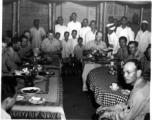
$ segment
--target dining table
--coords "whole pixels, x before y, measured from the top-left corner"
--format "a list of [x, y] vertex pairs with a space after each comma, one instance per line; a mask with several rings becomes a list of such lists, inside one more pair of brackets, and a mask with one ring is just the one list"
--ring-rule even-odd
[[[17, 96], [19, 95], [24, 96], [24, 99], [22, 100], [17, 100], [13, 107], [12, 108], [10, 113], [12, 118], [15, 119], [51, 119], [66, 120], [66, 119], [63, 107], [63, 92], [62, 79], [60, 75], [60, 62], [56, 60], [59, 58], [53, 58], [57, 61], [55, 61], [55, 64], [43, 64], [43, 66], [47, 72], [48, 71], [53, 73], [55, 74], [49, 75], [36, 75], [33, 81], [34, 85], [33, 87], [39, 88], [40, 90], [39, 92], [31, 95], [32, 94], [25, 94], [20, 91], [24, 88], [25, 88], [25, 81], [22, 79], [17, 79]], [[46, 101], [44, 103], [38, 104], [31, 103], [30, 100], [33, 96], [42, 98]]]
[[109, 66], [103, 65], [103, 66], [96, 68], [90, 71], [88, 75], [88, 81], [90, 90], [93, 91], [96, 103], [102, 106], [112, 106], [122, 102], [126, 102], [128, 98], [128, 94], [124, 94], [123, 95], [122, 90], [124, 90], [120, 85], [118, 90], [113, 90], [109, 87], [113, 84], [111, 83], [117, 83], [118, 85], [118, 74], [113, 75], [109, 73], [109, 68], [110, 70]]

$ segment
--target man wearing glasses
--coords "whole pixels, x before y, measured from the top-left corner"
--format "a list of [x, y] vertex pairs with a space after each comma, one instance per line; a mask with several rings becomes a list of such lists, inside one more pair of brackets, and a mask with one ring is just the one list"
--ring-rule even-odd
[[144, 120], [145, 115], [150, 112], [150, 82], [143, 79], [142, 74], [142, 72], [140, 68], [138, 60], [134, 59], [133, 59], [126, 62], [123, 68], [123, 76], [125, 80], [126, 83], [132, 85], [133, 87], [127, 102], [125, 103], [121, 103], [114, 106], [106, 107], [102, 107], [98, 108], [97, 113], [100, 114], [99, 120], [103, 118], [107, 118], [113, 120]]
[[7, 74], [7, 75], [13, 72], [14, 72], [15, 69], [17, 69], [17, 66], [10, 57], [7, 51], [8, 50], [7, 45], [7, 40], [3, 38], [2, 41], [2, 75]]

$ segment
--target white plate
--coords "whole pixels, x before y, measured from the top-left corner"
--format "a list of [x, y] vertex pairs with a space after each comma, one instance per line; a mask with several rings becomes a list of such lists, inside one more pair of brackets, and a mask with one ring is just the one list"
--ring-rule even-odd
[[43, 97], [42, 100], [33, 100], [31, 97], [29, 100], [30, 103], [35, 104], [41, 104], [45, 102], [45, 99]]
[[127, 95], [131, 94], [130, 93], [130, 91], [128, 90], [121, 90], [121, 93]]
[[118, 87], [115, 89], [114, 90], [112, 86], [109, 86], [111, 90], [115, 91], [119, 89], [119, 87]]
[[[37, 93], [40, 92], [40, 88], [36, 87], [28, 87], [21, 89], [21, 93], [32, 95]], [[30, 92], [31, 90], [34, 90], [34, 92]], [[27, 91], [27, 92], [26, 93], [26, 91]], [[28, 91], [29, 91], [29, 92], [28, 92]]]

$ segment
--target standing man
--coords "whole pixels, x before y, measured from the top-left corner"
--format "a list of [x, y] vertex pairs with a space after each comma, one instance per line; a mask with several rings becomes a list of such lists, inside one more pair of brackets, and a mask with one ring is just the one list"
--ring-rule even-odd
[[132, 22], [131, 27], [132, 30], [135, 34], [135, 38], [137, 34], [140, 29], [140, 26], [138, 22], [139, 22], [139, 19], [138, 14], [134, 13], [132, 18]]
[[86, 33], [86, 37], [84, 42], [83, 42], [85, 46], [89, 41], [94, 40], [95, 40], [96, 32], [97, 32], [96, 25], [96, 21], [92, 20], [90, 23], [91, 30], [90, 31]]
[[70, 34], [69, 39], [73, 38], [72, 37], [71, 34], [73, 30], [77, 30], [77, 38], [78, 38], [81, 27], [81, 23], [77, 21], [77, 15], [74, 11], [71, 16], [72, 20], [72, 21], [68, 23], [67, 28], [68, 26], [68, 30]]
[[147, 30], [148, 26], [148, 22], [145, 20], [143, 20], [141, 24], [141, 29], [142, 30], [138, 31], [135, 41], [137, 41], [139, 43], [138, 48], [138, 50], [144, 53], [145, 52], [147, 47], [148, 47], [148, 44], [151, 44], [151, 32]]
[[30, 29], [31, 36], [32, 38], [32, 42], [31, 46], [32, 44], [32, 49], [36, 48], [40, 48], [42, 41], [45, 37], [45, 33], [46, 34], [44, 30], [44, 28], [40, 27], [39, 24], [39, 19], [35, 19], [33, 22], [34, 26]]
[[60, 38], [58, 39], [62, 41], [64, 38], [64, 32], [67, 31], [67, 27], [64, 25], [63, 24], [63, 17], [61, 16], [59, 16], [57, 20], [57, 25], [55, 25], [55, 33], [58, 33], [56, 32], [60, 33]]
[[134, 41], [134, 36], [133, 32], [130, 27], [127, 27], [127, 17], [123, 16], [121, 19], [121, 21], [122, 25], [117, 28], [116, 33], [120, 39], [121, 36], [125, 36], [127, 39], [127, 43], [130, 41]]
[[83, 25], [81, 29], [80, 30], [80, 37], [84, 38], [83, 39], [83, 45], [85, 43], [86, 39], [86, 33], [90, 31], [91, 31], [90, 25], [89, 27], [88, 24], [88, 19], [86, 18], [84, 19], [83, 20], [82, 25]]
[[[124, 78], [126, 83], [132, 85], [133, 87], [127, 102], [123, 103], [117, 104], [114, 106], [105, 107], [101, 107], [97, 109], [97, 113], [101, 115], [99, 115], [99, 120], [103, 120], [101, 119], [104, 118], [112, 120], [144, 120], [146, 114], [149, 113], [150, 113], [150, 82], [146, 80], [142, 77], [142, 71], [140, 68], [140, 62], [139, 64], [138, 60], [131, 60], [126, 63], [125, 64], [123, 68], [123, 76]], [[103, 114], [100, 114], [101, 113]]]

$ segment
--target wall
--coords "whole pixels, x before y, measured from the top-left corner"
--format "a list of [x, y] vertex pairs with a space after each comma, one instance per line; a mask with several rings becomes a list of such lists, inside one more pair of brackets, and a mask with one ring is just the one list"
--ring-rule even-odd
[[8, 30], [12, 30], [12, 5], [10, 4], [6, 4], [8, 5], [3, 6], [3, 10], [2, 19], [2, 35], [5, 36], [6, 36], [6, 31]]

